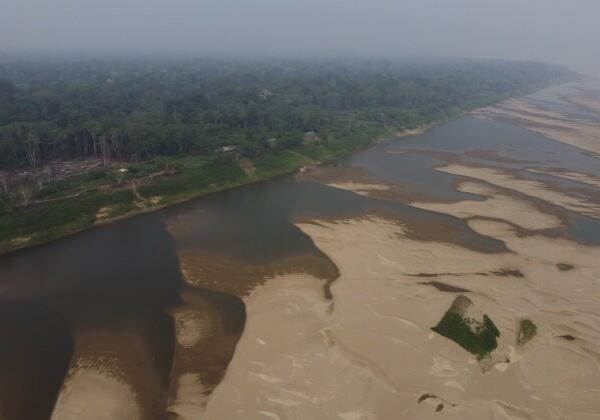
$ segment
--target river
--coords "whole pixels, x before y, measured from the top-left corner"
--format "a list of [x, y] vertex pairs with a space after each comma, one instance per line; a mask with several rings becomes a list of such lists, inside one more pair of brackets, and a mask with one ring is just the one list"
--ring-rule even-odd
[[[135, 415], [147, 419], [166, 418], [180, 375], [189, 371], [199, 375], [206, 398], [222, 379], [247, 321], [244, 298], [258, 286], [285, 274], [304, 273], [322, 279], [324, 298], [331, 299], [330, 286], [340, 275], [338, 266], [297, 226], [297, 222], [338, 221], [374, 215], [400, 220], [413, 227], [412, 237], [427, 241], [431, 225], [444, 232], [444, 241], [490, 254], [506, 251], [503, 241], [476, 232], [463, 218], [410, 206], [411, 201], [450, 202], [467, 199], [482, 200], [481, 196], [454, 188], [462, 176], [435, 170], [451, 163], [485, 165], [504, 170], [523, 179], [549, 184], [582, 200], [595, 201], [599, 194], [598, 187], [528, 169], [559, 169], [600, 177], [598, 158], [580, 149], [547, 138], [511, 123], [467, 116], [433, 127], [424, 134], [385, 142], [333, 164], [332, 170], [366, 174], [378, 182], [402, 186], [395, 200], [380, 196], [367, 196], [330, 186], [309, 172], [305, 177], [290, 175], [208, 196], [165, 210], [97, 228], [58, 241], [11, 253], [0, 258], [0, 419], [49, 419], [66, 377], [74, 378], [81, 369], [99, 372], [127, 385], [136, 401]], [[586, 245], [600, 245], [600, 219], [566, 208], [552, 208], [552, 212], [567, 221], [564, 227], [547, 230], [548, 237], [566, 237]], [[576, 116], [585, 114], [581, 109], [562, 104]]]

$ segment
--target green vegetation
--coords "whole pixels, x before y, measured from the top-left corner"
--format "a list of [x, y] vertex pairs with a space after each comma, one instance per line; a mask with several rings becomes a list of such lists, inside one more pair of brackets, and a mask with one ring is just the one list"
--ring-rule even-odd
[[537, 333], [537, 327], [530, 319], [525, 319], [520, 321], [519, 325], [519, 329], [517, 339], [517, 346], [521, 347], [525, 346]]
[[[0, 60], [0, 168], [39, 167], [52, 160], [65, 160], [95, 157], [102, 160], [143, 161], [157, 156], [210, 155], [219, 146], [236, 145], [242, 155], [251, 159], [273, 148], [265, 140], [277, 138], [276, 149], [288, 149], [301, 145], [304, 131], [317, 130], [320, 137], [333, 138], [347, 142], [352, 135], [374, 126], [413, 127], [438, 119], [456, 116], [464, 110], [492, 103], [511, 95], [524, 93], [575, 76], [564, 68], [536, 63], [483, 60], [409, 61], [358, 61], [275, 60], [177, 59], [172, 60], [132, 59], [105, 59], [34, 60]], [[336, 148], [347, 148], [339, 143]]]
[[22, 209], [5, 212], [0, 219], [0, 237], [6, 242], [2, 245], [6, 248], [12, 247], [10, 241], [16, 239], [17, 245], [23, 238], [29, 238], [28, 242], [32, 243], [46, 241], [86, 228], [94, 223], [96, 214], [99, 209], [106, 206], [118, 205], [123, 214], [133, 207], [133, 198], [130, 191], [122, 191], [106, 193], [95, 191], [90, 191], [75, 199], [65, 199], [41, 206], [32, 206]]
[[[0, 65], [0, 252], [56, 238], [85, 228], [97, 222], [166, 205], [296, 170], [304, 165], [330, 160], [366, 147], [378, 138], [392, 135], [395, 131], [453, 117], [466, 110], [576, 77], [561, 67], [525, 62], [455, 60], [437, 61], [359, 61], [183, 59], [73, 59], [36, 61], [4, 58]], [[240, 168], [242, 161], [254, 166], [254, 172]]]
[[483, 315], [482, 321], [469, 317], [466, 313], [464, 307], [468, 308], [472, 306], [471, 300], [463, 296], [459, 296], [451, 307], [436, 326], [432, 328], [433, 331], [454, 341], [466, 350], [475, 355], [480, 360], [488, 356], [497, 346], [497, 338], [501, 334], [495, 325], [487, 315]]

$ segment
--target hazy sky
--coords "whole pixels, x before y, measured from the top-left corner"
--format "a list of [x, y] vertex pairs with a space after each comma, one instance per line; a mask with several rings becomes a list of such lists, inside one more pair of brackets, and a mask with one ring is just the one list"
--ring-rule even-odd
[[87, 51], [145, 51], [252, 53], [274, 54], [285, 53], [327, 53], [394, 56], [403, 55], [466, 56], [529, 59], [568, 64], [579, 70], [600, 74], [600, 0], [0, 0], [0, 51], [26, 50]]

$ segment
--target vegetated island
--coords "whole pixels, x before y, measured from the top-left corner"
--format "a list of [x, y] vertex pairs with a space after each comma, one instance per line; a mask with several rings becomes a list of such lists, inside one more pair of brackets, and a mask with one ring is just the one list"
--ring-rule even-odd
[[298, 170], [303, 166], [327, 161], [367, 147], [382, 138], [415, 133], [420, 127], [457, 116], [464, 112], [580, 77], [566, 68], [539, 63], [486, 60], [404, 60], [386, 61], [344, 60], [330, 61], [287, 59], [82, 58], [40, 59], [6, 57], [0, 60], [0, 253], [52, 240], [101, 224], [171, 205], [215, 192]]

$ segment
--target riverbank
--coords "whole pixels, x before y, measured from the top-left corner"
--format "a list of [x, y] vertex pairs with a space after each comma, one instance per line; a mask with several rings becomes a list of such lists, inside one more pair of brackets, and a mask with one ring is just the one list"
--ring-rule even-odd
[[[364, 149], [378, 143], [396, 138], [419, 135], [434, 126], [484, 106], [499, 102], [513, 95], [489, 98], [465, 104], [463, 109], [453, 108], [440, 116], [415, 127], [403, 128], [362, 120], [353, 124], [340, 126], [338, 132], [329, 133], [326, 137], [288, 149], [275, 150], [252, 159], [237, 159], [231, 156], [188, 156], [180, 158], [156, 159], [107, 171], [94, 171], [65, 179], [51, 186], [38, 203], [0, 213], [0, 255], [23, 248], [49, 242], [93, 228], [162, 209], [207, 195], [292, 173], [303, 167], [332, 161]], [[517, 92], [518, 96], [530, 92]]]
[[[76, 179], [66, 179], [53, 186], [48, 199], [0, 215], [0, 255], [16, 250], [52, 241], [92, 228], [113, 223], [136, 216], [156, 211], [208, 195], [292, 173], [305, 166], [329, 161], [365, 148], [382, 138], [390, 138], [393, 132], [385, 128], [369, 125], [349, 133], [344, 142], [334, 141], [323, 141], [316, 144], [305, 144], [290, 150], [275, 151], [261, 156], [252, 161], [225, 156], [212, 157], [192, 156], [156, 162], [151, 161], [118, 169], [79, 175]], [[125, 173], [131, 176], [115, 181], [110, 171]], [[130, 175], [135, 171], [143, 176]]]
[[[347, 134], [344, 141], [321, 141], [315, 144], [305, 144], [293, 150], [275, 151], [251, 161], [247, 159], [239, 160], [228, 158], [221, 162], [199, 156], [193, 156], [165, 161], [144, 163], [133, 167], [145, 177], [134, 177], [118, 181], [118, 185], [98, 181], [95, 174], [81, 175], [69, 186], [64, 199], [51, 193], [51, 199], [31, 206], [0, 215], [0, 255], [13, 251], [49, 242], [90, 229], [159, 210], [212, 194], [292, 173], [311, 165], [326, 163], [366, 148], [374, 144], [397, 138], [421, 134], [447, 119], [441, 119], [414, 128], [400, 129], [370, 125]], [[249, 163], [253, 166], [252, 172], [245, 169]], [[149, 178], [153, 181], [146, 183], [142, 180]], [[65, 180], [63, 184], [69, 184], [71, 180]], [[131, 167], [125, 167], [128, 171], [132, 171]], [[57, 190], [64, 189], [60, 185]], [[70, 199], [75, 194], [76, 198]]]

